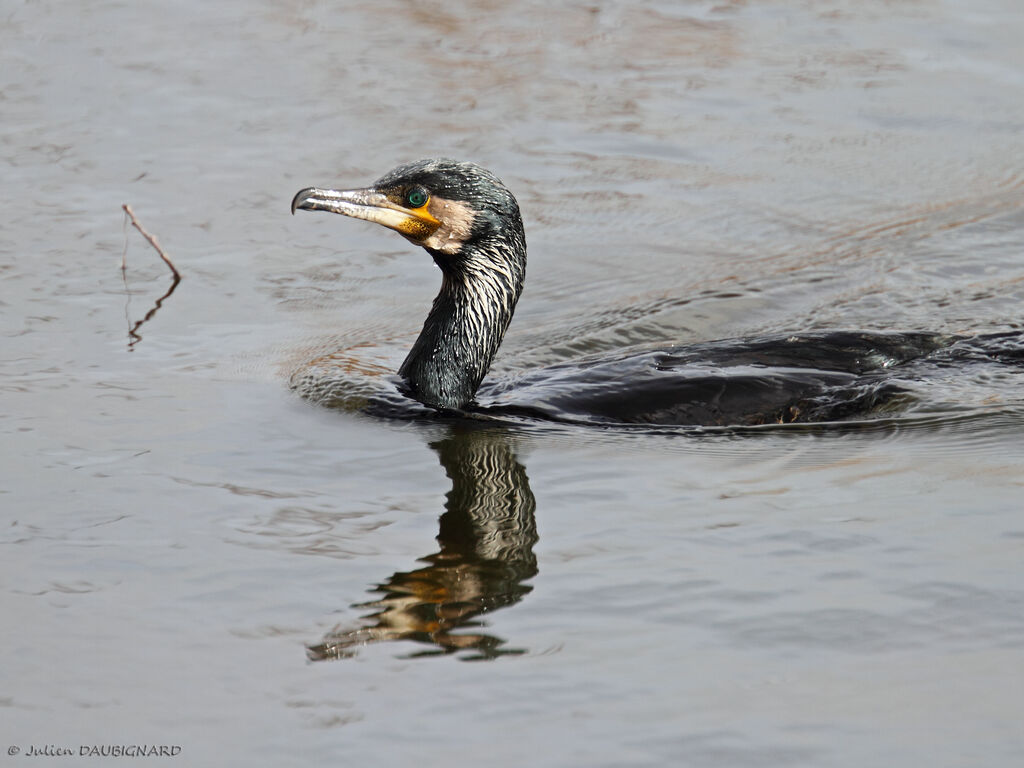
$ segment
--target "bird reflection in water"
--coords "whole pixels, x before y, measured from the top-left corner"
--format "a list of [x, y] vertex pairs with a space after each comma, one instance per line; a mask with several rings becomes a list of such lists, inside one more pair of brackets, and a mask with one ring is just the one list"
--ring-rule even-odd
[[310, 660], [325, 660], [353, 656], [359, 646], [382, 641], [410, 640], [434, 646], [411, 654], [417, 656], [468, 652], [462, 658], [476, 660], [526, 652], [504, 647], [506, 641], [482, 631], [480, 615], [516, 603], [533, 588], [523, 583], [538, 572], [532, 548], [538, 539], [535, 522], [535, 502], [524, 467], [518, 462], [509, 435], [494, 431], [454, 429], [448, 436], [431, 444], [452, 483], [440, 521], [439, 551], [421, 559], [426, 565], [415, 570], [397, 572], [373, 590], [383, 597], [354, 607], [373, 609], [360, 628], [336, 628], [327, 634], [322, 643], [308, 648]]

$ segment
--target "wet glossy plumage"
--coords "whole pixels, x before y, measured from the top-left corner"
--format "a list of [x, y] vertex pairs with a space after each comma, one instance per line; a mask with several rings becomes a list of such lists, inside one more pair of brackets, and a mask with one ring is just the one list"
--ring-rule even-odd
[[[441, 411], [468, 411], [597, 424], [744, 425], [780, 422], [818, 422], [860, 417], [897, 405], [915, 375], [914, 364], [940, 351], [949, 362], [961, 355], [987, 355], [986, 345], [938, 334], [859, 331], [840, 331], [709, 342], [665, 349], [626, 350], [620, 354], [545, 367], [495, 382], [483, 380], [514, 312], [526, 274], [526, 243], [520, 212], [512, 193], [492, 174], [476, 165], [448, 160], [427, 160], [394, 169], [368, 189], [398, 201], [410, 189], [424, 189], [431, 197], [468, 212], [468, 224], [442, 240], [403, 233], [408, 239], [425, 247], [442, 271], [442, 286], [419, 337], [399, 371], [406, 394]], [[297, 195], [292, 207], [333, 210], [329, 196], [363, 194], [306, 189]], [[338, 213], [368, 219], [363, 210], [335, 209]], [[1010, 345], [1021, 355], [1017, 337]]]

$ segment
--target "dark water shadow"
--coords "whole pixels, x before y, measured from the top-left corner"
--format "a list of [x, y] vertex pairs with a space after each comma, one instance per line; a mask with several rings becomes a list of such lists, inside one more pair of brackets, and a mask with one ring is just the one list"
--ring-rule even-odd
[[524, 466], [517, 459], [513, 438], [505, 430], [452, 428], [447, 436], [431, 444], [452, 483], [439, 524], [439, 550], [420, 559], [426, 565], [411, 571], [398, 571], [372, 590], [382, 596], [354, 607], [371, 609], [362, 626], [351, 628], [338, 627], [327, 633], [322, 642], [307, 648], [309, 658], [315, 661], [352, 657], [360, 646], [380, 642], [411, 640], [427, 646], [410, 656], [442, 655], [460, 652], [463, 660], [491, 659], [505, 655], [526, 653], [525, 649], [506, 647], [506, 640], [484, 631], [483, 614], [518, 603], [533, 588], [523, 583], [537, 574], [537, 563], [532, 549], [538, 538], [535, 521], [535, 501]]

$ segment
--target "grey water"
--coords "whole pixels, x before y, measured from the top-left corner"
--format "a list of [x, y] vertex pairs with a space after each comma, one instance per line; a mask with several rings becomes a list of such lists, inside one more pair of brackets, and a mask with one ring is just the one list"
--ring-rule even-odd
[[[439, 155], [490, 167], [519, 197], [530, 250], [526, 289], [491, 376], [495, 379], [587, 355], [641, 346], [842, 328], [987, 335], [1024, 328], [1024, 11], [1015, 0], [517, 3], [386, 0], [375, 3], [100, 3], [6, 3], [0, 28], [0, 593], [0, 736], [12, 766], [33, 750], [145, 745], [180, 746], [175, 763], [198, 766], [419, 765], [662, 766], [1004, 766], [1024, 761], [1024, 375], [1012, 365], [936, 371], [908, 410], [841, 427], [659, 432], [544, 425], [468, 428], [428, 417], [382, 420], [359, 412], [359, 399], [402, 363], [440, 281], [432, 261], [393, 233], [337, 216], [289, 216], [290, 197], [303, 186], [362, 186], [401, 162]], [[289, 389], [290, 377], [316, 360], [329, 360], [352, 387], [343, 408], [313, 407]], [[127, 202], [184, 274], [176, 288], [154, 250], [124, 219]]]

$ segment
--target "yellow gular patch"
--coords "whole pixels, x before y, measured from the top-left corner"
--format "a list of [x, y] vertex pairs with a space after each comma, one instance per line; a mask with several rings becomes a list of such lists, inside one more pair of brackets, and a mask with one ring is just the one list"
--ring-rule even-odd
[[423, 243], [442, 226], [442, 222], [432, 215], [428, 205], [417, 209], [403, 209], [403, 219], [394, 228], [405, 236], [419, 243]]

